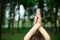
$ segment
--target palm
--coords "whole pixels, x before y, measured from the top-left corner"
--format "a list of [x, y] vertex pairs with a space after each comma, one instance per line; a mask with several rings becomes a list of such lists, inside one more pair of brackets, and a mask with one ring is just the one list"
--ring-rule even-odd
[[37, 9], [35, 18], [34, 19], [34, 25], [37, 23], [41, 23], [41, 20], [40, 11], [41, 10]]

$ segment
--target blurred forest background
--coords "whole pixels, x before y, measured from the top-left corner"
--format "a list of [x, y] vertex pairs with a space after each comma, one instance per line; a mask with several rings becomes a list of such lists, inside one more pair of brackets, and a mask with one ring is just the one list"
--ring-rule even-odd
[[42, 25], [45, 29], [50, 35], [51, 36], [51, 40], [60, 40], [60, 1], [58, 0], [0, 0], [0, 30], [1, 34], [0, 32], [1, 38], [0, 39], [3, 40], [23, 40], [23, 39], [25, 35], [30, 29], [32, 26], [33, 28], [33, 25], [34, 17], [36, 13], [36, 9], [39, 7], [41, 10], [42, 24]]

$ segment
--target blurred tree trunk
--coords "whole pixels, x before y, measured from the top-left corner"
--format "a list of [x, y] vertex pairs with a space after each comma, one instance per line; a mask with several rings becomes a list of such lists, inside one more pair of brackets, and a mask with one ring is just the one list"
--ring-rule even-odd
[[11, 28], [12, 26], [12, 8], [13, 10], [12, 6], [12, 2], [10, 2], [10, 8], [9, 19], [9, 23], [8, 28]]
[[12, 27], [11, 29], [12, 35], [13, 33], [14, 29], [13, 31], [14, 27], [14, 23], [15, 19], [14, 21], [15, 15], [15, 2], [13, 1], [12, 5], [13, 3], [12, 11], [12, 21], [11, 19], [12, 23]]
[[55, 17], [53, 18], [55, 19], [54, 22], [55, 20], [54, 25], [55, 25], [54, 28], [54, 34], [58, 33], [57, 32], [57, 16], [58, 8], [56, 8], [56, 13], [54, 13]]
[[[2, 26], [3, 20], [4, 8], [4, 2], [5, 1], [1, 0], [0, 1], [0, 32], [3, 32], [1, 30], [2, 30]], [[1, 33], [0, 34], [1, 37]], [[1, 38], [0, 37], [0, 39], [1, 39]]]
[[11, 27], [11, 23], [12, 13], [12, 3], [10, 1], [10, 10], [9, 14], [9, 18], [8, 22], [9, 20], [8, 25], [8, 29], [12, 28]]
[[[58, 8], [56, 4], [57, 1], [55, 0], [47, 0], [47, 1], [49, 5], [49, 10], [48, 10], [50, 14], [51, 22], [51, 27], [55, 28], [53, 29], [53, 33], [56, 34], [57, 32], [57, 22], [56, 24], [57, 18], [57, 14]], [[51, 31], [52, 31], [52, 30], [51, 29]]]
[[15, 12], [15, 3], [16, 2], [12, 1], [10, 3], [10, 22], [8, 23], [10, 23], [9, 27], [11, 27], [11, 33], [13, 36], [13, 28], [14, 30], [13, 26], [14, 28], [14, 24]]
[[57, 15], [58, 9], [57, 6], [56, 8], [54, 4], [53, 8], [52, 6], [50, 11], [51, 13], [51, 26], [54, 27], [53, 33], [56, 34], [57, 32]]
[[51, 9], [53, 9], [49, 11], [51, 11], [51, 23], [52, 21], [51, 26], [54, 27], [53, 33], [56, 34], [57, 32], [57, 14], [59, 5], [59, 1], [57, 0], [53, 0], [53, 5], [50, 6], [52, 6]]
[[54, 15], [53, 13], [54, 17], [54, 26], [55, 24], [54, 29], [54, 34], [58, 33], [57, 32], [57, 16], [58, 8], [58, 4], [56, 3], [54, 3], [54, 8], [55, 6], [54, 11]]
[[[8, 19], [8, 30], [10, 30], [10, 19]], [[10, 15], [10, 14], [9, 13], [9, 15]]]

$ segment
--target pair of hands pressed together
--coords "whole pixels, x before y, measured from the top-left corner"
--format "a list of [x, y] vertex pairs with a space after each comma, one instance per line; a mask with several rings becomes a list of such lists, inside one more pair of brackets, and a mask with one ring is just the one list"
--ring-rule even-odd
[[34, 19], [34, 26], [35, 24], [40, 25], [39, 28], [41, 25], [41, 20], [40, 9], [37, 9], [35, 18]]

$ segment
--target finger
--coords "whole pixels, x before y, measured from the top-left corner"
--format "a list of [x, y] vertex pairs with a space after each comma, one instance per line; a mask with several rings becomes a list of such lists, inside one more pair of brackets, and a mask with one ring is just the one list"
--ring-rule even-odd
[[40, 9], [37, 9], [36, 14], [39, 15], [40, 15]]
[[40, 15], [39, 17], [38, 15], [38, 21], [37, 22], [41, 23], [41, 19], [42, 20]]
[[38, 18], [38, 22], [41, 23], [41, 18]]
[[36, 15], [34, 19], [34, 24], [36, 24], [37, 20], [37, 19]]

